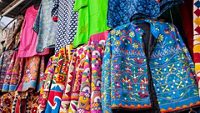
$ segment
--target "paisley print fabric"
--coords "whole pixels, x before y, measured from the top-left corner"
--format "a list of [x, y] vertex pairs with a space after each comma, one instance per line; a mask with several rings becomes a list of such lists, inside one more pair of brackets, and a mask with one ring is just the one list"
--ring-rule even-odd
[[118, 26], [121, 25], [129, 23], [132, 19], [140, 17], [149, 18], [156, 18], [160, 16], [161, 14], [172, 6], [178, 3], [184, 1], [182, 0], [109, 0], [108, 13], [108, 18], [107, 16], [108, 23], [107, 23], [109, 27], [113, 28]]
[[66, 83], [65, 81], [67, 76], [69, 64], [69, 60], [66, 55], [67, 53], [67, 52], [66, 48], [63, 48], [59, 50], [58, 54], [55, 55], [56, 59], [54, 60], [56, 63], [55, 71], [53, 77], [52, 82], [51, 80], [51, 85], [49, 94], [48, 99], [46, 106], [45, 113], [58, 113], [61, 105], [61, 101], [62, 97], [65, 87], [65, 83]]
[[[137, 109], [148, 108], [152, 106], [149, 100], [148, 85], [147, 66], [145, 54], [143, 50], [143, 45], [142, 36], [144, 32], [141, 28], [138, 27], [132, 23], [120, 26], [111, 31], [109, 35], [106, 44], [106, 48], [102, 68], [102, 80], [103, 84], [102, 89], [102, 102], [103, 112], [112, 112], [111, 109], [114, 108], [122, 108]], [[156, 44], [153, 50], [153, 52], [150, 58], [150, 64], [151, 71], [153, 78], [154, 87], [155, 87], [160, 108], [163, 113], [175, 111], [184, 109], [192, 107], [200, 104], [200, 99], [198, 96], [198, 92], [197, 87], [195, 83], [194, 66], [188, 51], [185, 46], [180, 35], [174, 26], [168, 23], [157, 22], [149, 20], [142, 21], [150, 24], [150, 29], [151, 33], [156, 40]]]

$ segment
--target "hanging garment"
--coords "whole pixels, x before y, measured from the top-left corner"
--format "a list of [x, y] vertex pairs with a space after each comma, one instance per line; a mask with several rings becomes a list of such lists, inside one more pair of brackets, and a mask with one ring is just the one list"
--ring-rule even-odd
[[103, 32], [109, 29], [107, 26], [107, 14], [108, 4], [108, 0], [103, 0], [105, 1], [99, 0], [76, 0], [75, 3], [74, 10], [78, 12], [79, 16], [78, 17], [78, 25], [77, 32], [75, 38], [73, 42], [73, 47], [76, 47], [80, 45], [85, 44], [87, 43], [91, 35]]
[[73, 42], [75, 34], [76, 34], [77, 25], [77, 21], [78, 15], [77, 13], [73, 11], [74, 4], [74, 0], [53, 0], [54, 2], [54, 6], [52, 12], [53, 19], [58, 18], [57, 21], [58, 27], [56, 31], [56, 43], [55, 47], [56, 51], [57, 51], [63, 47], [67, 46], [65, 45], [69, 45]]
[[121, 0], [109, 0], [108, 7], [108, 18], [107, 16], [108, 23], [107, 23], [109, 27], [114, 28], [120, 25], [126, 24], [130, 22], [131, 22], [132, 19], [140, 17], [149, 18], [156, 18], [160, 16], [163, 12], [170, 8], [174, 5], [183, 2], [183, 0], [131, 0], [127, 1]]
[[16, 91], [17, 87], [19, 84], [21, 80], [22, 76], [23, 63], [23, 59], [19, 58], [17, 58], [17, 51], [14, 51], [13, 55], [12, 56], [11, 62], [6, 72], [6, 77], [5, 77], [2, 89], [2, 92], [5, 92]]
[[[22, 30], [20, 36], [20, 43], [18, 51], [18, 57], [31, 57], [38, 54], [37, 52], [36, 53], [37, 39], [37, 33], [33, 30], [33, 26], [36, 19], [37, 13], [38, 11], [33, 7], [35, 6], [33, 6], [29, 7], [26, 11], [25, 18], [22, 26]], [[48, 49], [42, 53], [39, 54], [40, 55], [44, 55], [49, 54], [49, 50]]]
[[[200, 21], [199, 23], [200, 17], [200, 1], [198, 0], [194, 0], [193, 3], [193, 23], [194, 21], [193, 26], [194, 26], [193, 31], [193, 46], [194, 44], [193, 50], [194, 54], [193, 54], [195, 65], [195, 71], [197, 75], [199, 88], [200, 88]], [[199, 93], [200, 95], [200, 91], [199, 89]]]
[[10, 51], [6, 51], [1, 54], [0, 59], [0, 90], [2, 90], [2, 89], [6, 75], [6, 72], [9, 67], [10, 63], [11, 65], [11, 60], [14, 53], [14, 51], [12, 50], [8, 50]]
[[105, 44], [105, 40], [107, 37], [108, 32], [107, 31], [94, 35], [92, 35], [88, 44], [88, 46], [89, 46], [87, 51], [86, 56], [84, 67], [84, 71], [82, 75], [81, 86], [78, 103], [78, 112], [90, 113], [101, 113], [102, 109], [101, 103], [100, 98], [101, 100], [101, 90], [100, 92], [101, 86], [101, 67], [104, 50]]
[[91, 52], [91, 56], [90, 60], [91, 62], [90, 66], [91, 70], [91, 89], [90, 106], [90, 112], [93, 113], [100, 113], [102, 112], [101, 99], [101, 70], [102, 70], [101, 68], [103, 56], [104, 55], [105, 41], [108, 35], [108, 32], [106, 31], [92, 36], [91, 37], [89, 41], [90, 50]]
[[52, 56], [49, 60], [44, 74], [44, 78], [41, 89], [40, 90], [40, 94], [38, 102], [39, 100], [38, 110], [36, 110], [40, 113], [44, 112], [47, 102], [50, 90], [50, 89], [52, 82], [51, 82], [53, 78], [54, 73], [57, 61], [56, 63], [55, 58], [56, 60], [55, 56]]
[[45, 56], [39, 57], [41, 56], [33, 56], [35, 57], [26, 58], [25, 60], [25, 64], [23, 73], [23, 77], [17, 89], [17, 91], [26, 91], [30, 89], [33, 89], [37, 91], [39, 90], [38, 87], [38, 86], [40, 83], [38, 82], [38, 78], [43, 77], [43, 73], [45, 72], [41, 72], [41, 70], [44, 71], [43, 68], [44, 70], [44, 58], [41, 58]]
[[24, 18], [24, 17], [20, 15], [20, 16], [17, 17], [17, 21], [13, 24], [12, 28], [9, 29], [9, 33], [7, 38], [6, 39], [5, 43], [6, 47], [5, 49], [8, 50], [14, 49], [18, 47], [19, 43], [19, 35], [21, 28]]
[[55, 25], [57, 25], [51, 18], [51, 12], [53, 8], [53, 0], [42, 0], [41, 3], [36, 19], [34, 26], [34, 29], [38, 35], [37, 42], [37, 47], [36, 51], [39, 53], [44, 51], [45, 48], [49, 48], [54, 47], [55, 43], [55, 35], [57, 26]]
[[46, 106], [45, 113], [58, 113], [61, 105], [61, 101], [63, 93], [65, 86], [66, 81], [65, 81], [67, 76], [69, 65], [69, 59], [67, 57], [67, 52], [69, 52], [65, 49], [67, 48], [63, 48], [59, 50], [58, 54], [56, 54], [55, 59], [56, 57], [55, 61], [57, 62], [56, 65], [55, 71], [53, 76], [53, 80], [50, 82], [52, 82], [49, 94], [48, 99]]
[[[157, 100], [162, 113], [177, 111], [200, 105], [200, 100], [195, 82], [194, 66], [188, 51], [185, 46], [180, 35], [174, 26], [170, 24], [148, 20], [144, 21], [150, 24], [150, 31], [156, 42], [155, 46], [149, 59], [146, 58], [143, 45], [142, 37], [145, 32], [140, 28], [134, 24], [134, 22], [120, 26], [111, 31], [109, 35], [106, 43], [106, 47], [105, 54], [103, 59], [102, 72], [102, 80], [103, 84], [102, 89], [102, 102], [103, 112], [112, 112], [111, 109], [140, 109], [151, 108], [149, 89], [149, 84], [147, 72], [151, 71], [153, 79], [151, 82], [153, 82], [155, 90], [156, 90]], [[147, 69], [147, 59], [149, 62], [150, 70]]]
[[85, 61], [85, 57], [87, 46], [85, 45], [76, 49], [71, 58], [70, 62], [67, 76], [65, 85], [65, 89], [63, 93], [61, 104], [60, 111], [60, 113], [64, 113], [66, 112], [73, 113], [77, 112], [77, 108], [79, 95], [81, 82], [82, 74], [84, 70], [83, 66]]

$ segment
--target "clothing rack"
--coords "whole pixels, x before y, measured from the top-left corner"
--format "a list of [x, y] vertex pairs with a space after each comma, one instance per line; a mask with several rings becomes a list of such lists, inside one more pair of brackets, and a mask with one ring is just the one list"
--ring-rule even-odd
[[12, 2], [1, 11], [1, 16], [5, 16], [7, 14], [19, 5], [26, 0], [15, 0]]

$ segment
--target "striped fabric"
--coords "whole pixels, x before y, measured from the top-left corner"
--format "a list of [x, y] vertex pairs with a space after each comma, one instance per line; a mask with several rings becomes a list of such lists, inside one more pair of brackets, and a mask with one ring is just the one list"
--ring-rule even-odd
[[[193, 11], [193, 21], [194, 31], [193, 29], [194, 33], [194, 43], [193, 43], [194, 45], [193, 50], [194, 54], [195, 70], [195, 71], [197, 75], [199, 87], [200, 89], [200, 0], [194, 0]], [[200, 95], [200, 91], [199, 89], [199, 93]]]

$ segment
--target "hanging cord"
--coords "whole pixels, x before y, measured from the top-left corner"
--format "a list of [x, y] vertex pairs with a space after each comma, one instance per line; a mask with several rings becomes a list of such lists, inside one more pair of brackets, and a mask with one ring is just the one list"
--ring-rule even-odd
[[170, 16], [172, 24], [174, 24], [173, 16], [172, 11], [170, 8]]

